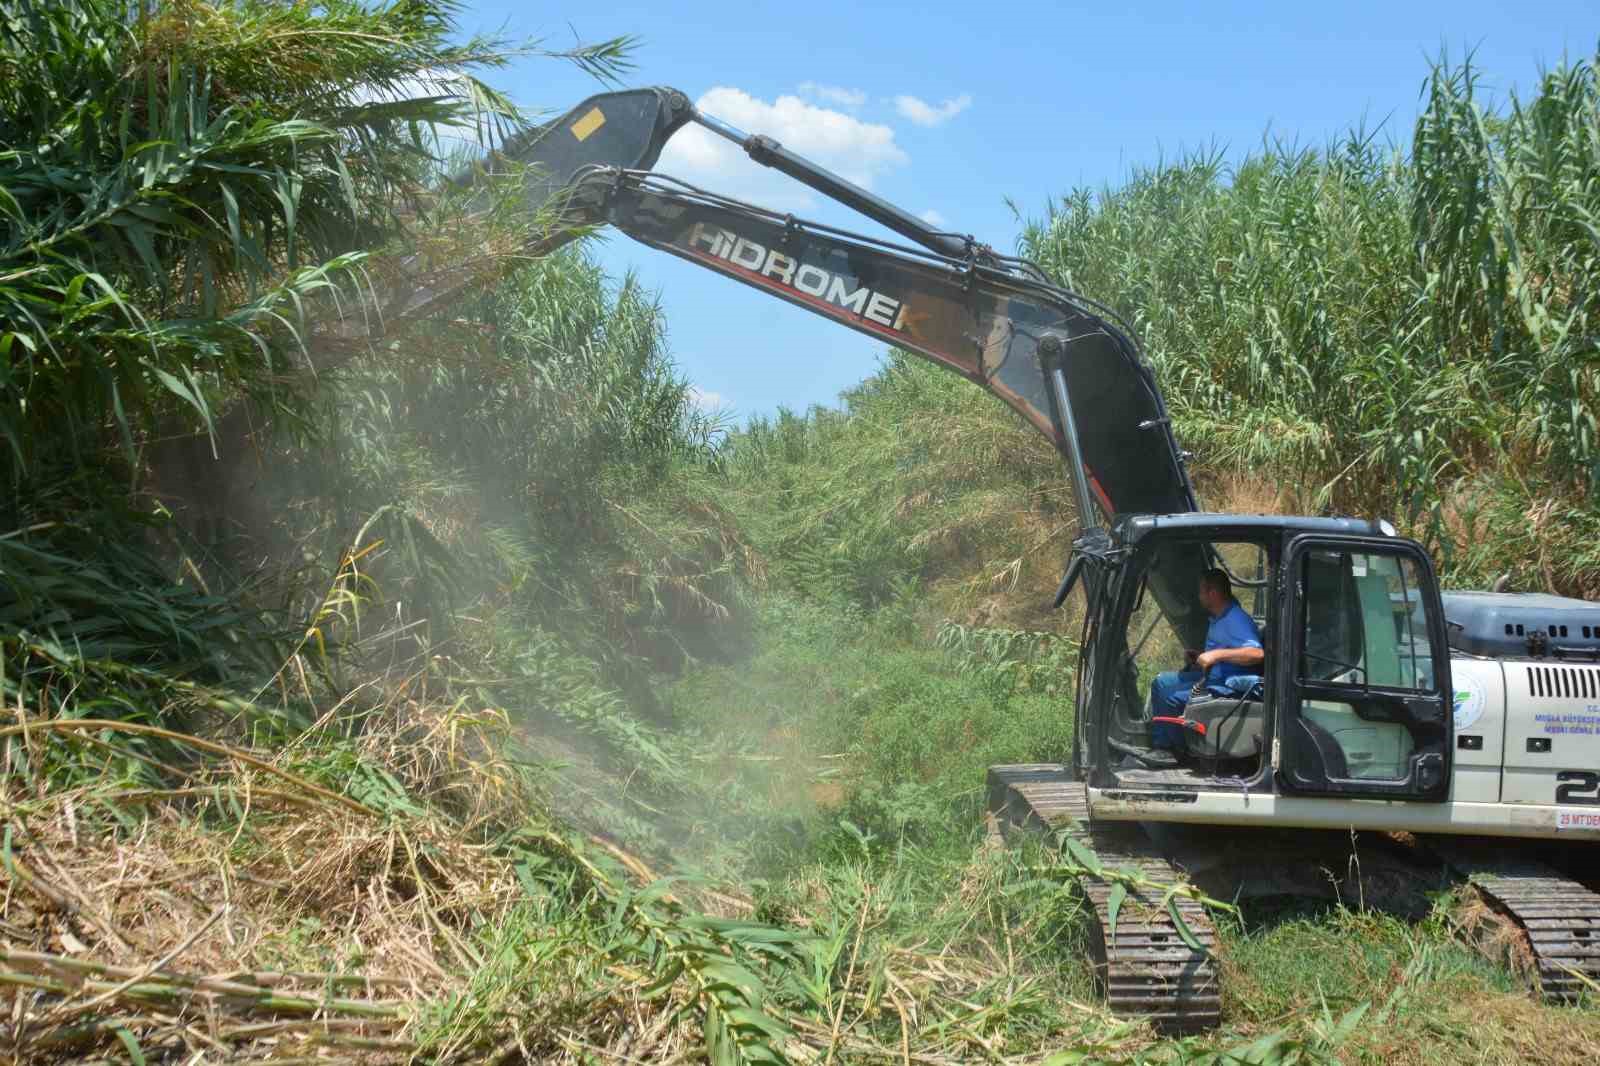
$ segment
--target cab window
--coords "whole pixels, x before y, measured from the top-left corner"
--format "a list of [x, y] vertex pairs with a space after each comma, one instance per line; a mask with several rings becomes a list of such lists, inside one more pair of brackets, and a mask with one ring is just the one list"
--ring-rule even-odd
[[1409, 778], [1418, 743], [1403, 701], [1435, 690], [1425, 602], [1416, 560], [1409, 555], [1318, 548], [1306, 552], [1302, 559], [1298, 678], [1301, 695], [1295, 732], [1306, 760], [1300, 765], [1312, 779], [1399, 783]]
[[1432, 658], [1415, 559], [1388, 554], [1318, 550], [1307, 553], [1303, 578], [1303, 627], [1299, 673], [1302, 680], [1381, 688], [1433, 692]]

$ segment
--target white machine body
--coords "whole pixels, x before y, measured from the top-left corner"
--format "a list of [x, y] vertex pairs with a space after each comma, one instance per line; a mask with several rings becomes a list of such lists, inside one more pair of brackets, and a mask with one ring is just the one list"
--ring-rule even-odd
[[[1441, 802], [1296, 794], [1293, 788], [1269, 787], [1264, 776], [1229, 788], [1191, 776], [1199, 788], [1147, 786], [1134, 775], [1123, 775], [1114, 787], [1090, 788], [1094, 817], [1227, 825], [1277, 825], [1600, 841], [1600, 605], [1548, 595], [1452, 592], [1441, 597], [1449, 633], [1452, 712], [1448, 793]], [[1398, 777], [1415, 752], [1411, 733], [1404, 725], [1355, 715], [1352, 703], [1310, 698], [1300, 701], [1298, 714], [1340, 750], [1347, 780], [1389, 780]], [[1282, 777], [1284, 753], [1271, 741], [1269, 777]]]
[[[1204, 791], [1175, 802], [1144, 790], [1091, 789], [1091, 802], [1096, 818], [1244, 825], [1248, 824], [1600, 840], [1600, 665], [1456, 656], [1451, 661], [1456, 736], [1450, 800], [1442, 804]], [[1377, 764], [1393, 764], [1408, 754], [1409, 736], [1399, 725], [1352, 720], [1339, 707], [1318, 710], [1318, 722], [1346, 741], [1355, 730]]]

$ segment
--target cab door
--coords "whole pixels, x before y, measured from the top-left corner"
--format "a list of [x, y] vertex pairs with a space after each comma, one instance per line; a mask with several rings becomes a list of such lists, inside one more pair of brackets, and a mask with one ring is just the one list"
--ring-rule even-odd
[[1435, 575], [1429, 558], [1415, 542], [1383, 537], [1303, 535], [1292, 540], [1281, 566], [1286, 609], [1279, 613], [1277, 648], [1281, 649], [1276, 687], [1279, 710], [1273, 756], [1277, 780], [1283, 792], [1302, 795], [1442, 802], [1449, 796], [1453, 725], [1448, 650]]

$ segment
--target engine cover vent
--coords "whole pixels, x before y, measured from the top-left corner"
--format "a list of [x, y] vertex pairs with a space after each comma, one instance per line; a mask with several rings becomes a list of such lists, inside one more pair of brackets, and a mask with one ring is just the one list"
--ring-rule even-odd
[[1528, 697], [1536, 699], [1575, 700], [1600, 701], [1600, 667], [1556, 666], [1530, 666], [1526, 667], [1528, 686]]

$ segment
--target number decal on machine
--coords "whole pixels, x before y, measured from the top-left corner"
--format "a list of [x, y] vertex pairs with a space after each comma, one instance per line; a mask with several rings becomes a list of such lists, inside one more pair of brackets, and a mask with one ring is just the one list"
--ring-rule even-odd
[[1600, 775], [1594, 772], [1569, 770], [1558, 772], [1556, 776], [1558, 783], [1555, 796], [1557, 804], [1600, 804]]

